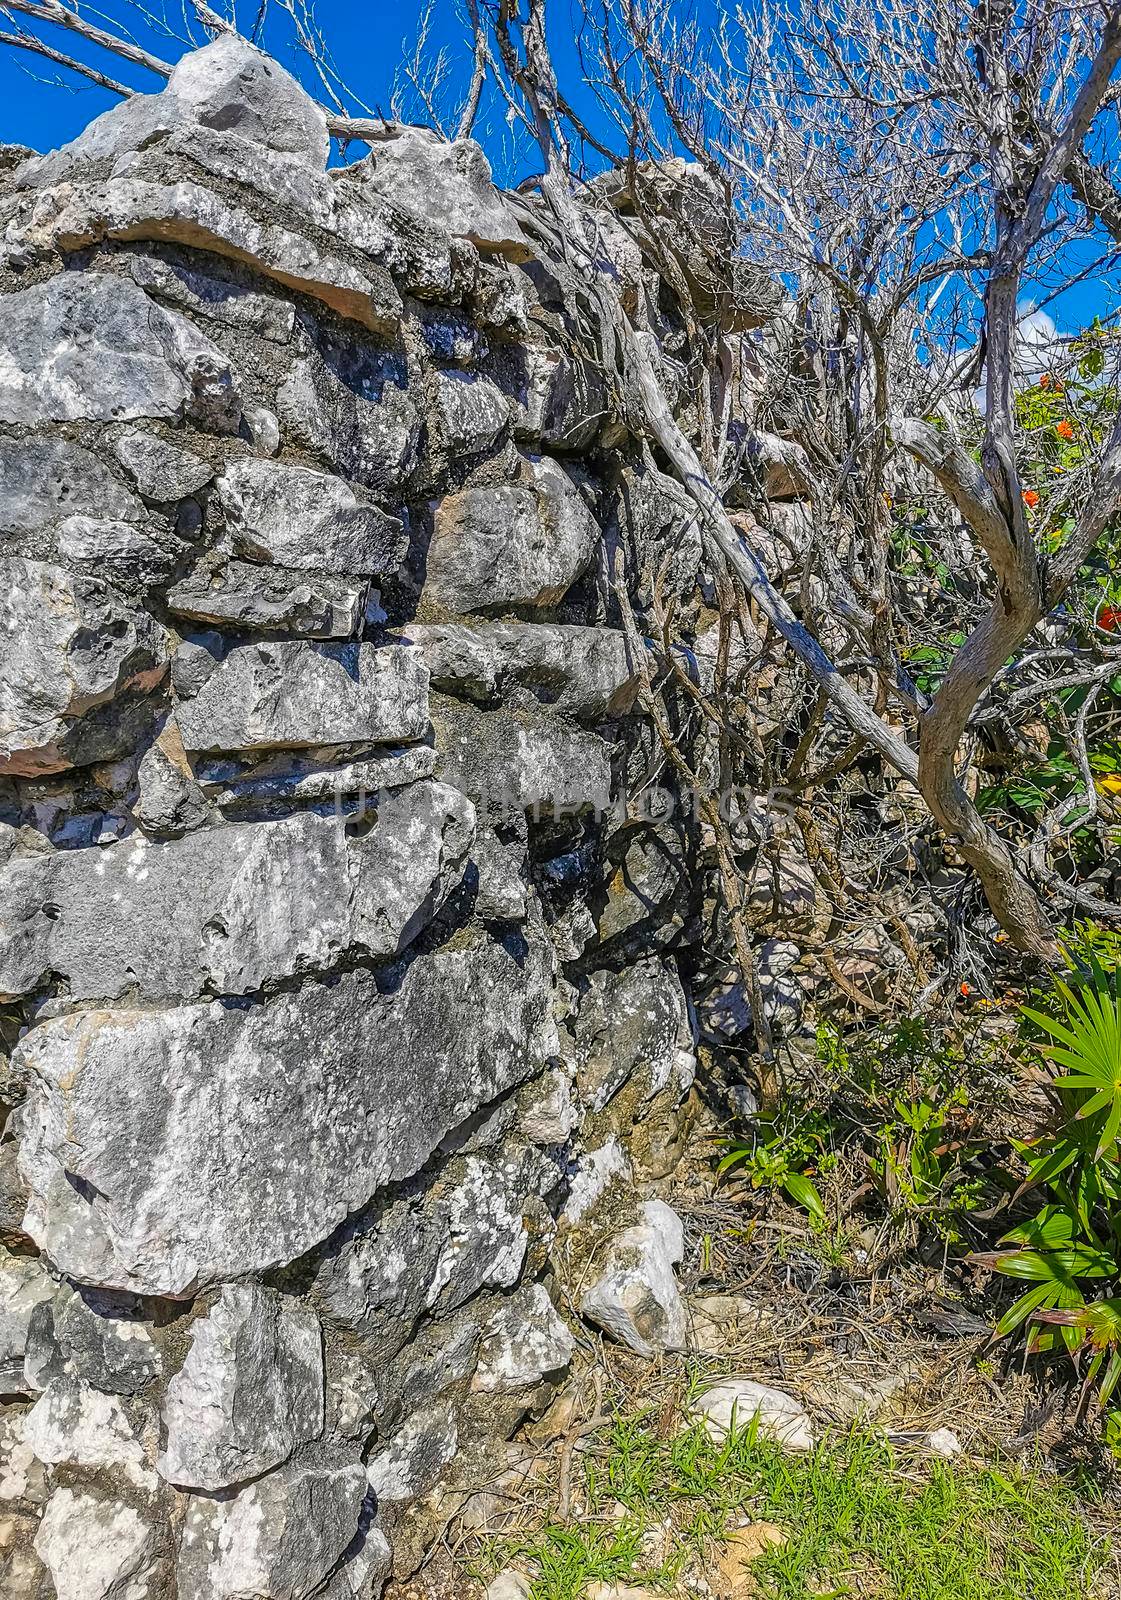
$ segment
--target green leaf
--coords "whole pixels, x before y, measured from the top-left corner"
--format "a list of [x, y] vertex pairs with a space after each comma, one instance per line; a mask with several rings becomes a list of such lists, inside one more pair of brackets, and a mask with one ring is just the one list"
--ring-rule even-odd
[[791, 1198], [805, 1209], [814, 1221], [821, 1223], [826, 1222], [826, 1211], [818, 1190], [809, 1178], [800, 1174], [788, 1174], [784, 1180], [782, 1186]]

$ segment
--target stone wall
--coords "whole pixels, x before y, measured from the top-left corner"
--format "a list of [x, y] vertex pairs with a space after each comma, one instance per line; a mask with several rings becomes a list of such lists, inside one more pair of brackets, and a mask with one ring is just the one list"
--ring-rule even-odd
[[[479, 148], [411, 129], [330, 171], [324, 115], [277, 63], [228, 37], [181, 61], [164, 94], [131, 98], [54, 154], [4, 150], [0, 166], [0, 944], [4, 1135], [0, 1150], [0, 1597], [41, 1600], [360, 1600], [413, 1563], [460, 1490], [485, 1478], [497, 1441], [550, 1399], [582, 1337], [576, 1313], [643, 1353], [681, 1342], [680, 1223], [653, 1190], [680, 1158], [696, 1036], [682, 975], [702, 911], [695, 824], [685, 807], [657, 822], [605, 799], [667, 778], [664, 751], [637, 702], [644, 643], [626, 640], [616, 580], [645, 623], [655, 571], [683, 617], [698, 613], [701, 540], [654, 465], [629, 439], [591, 361], [572, 285], [534, 246], [521, 204], [495, 190]], [[671, 297], [606, 210], [603, 236], [643, 303], [669, 381], [685, 347]]]

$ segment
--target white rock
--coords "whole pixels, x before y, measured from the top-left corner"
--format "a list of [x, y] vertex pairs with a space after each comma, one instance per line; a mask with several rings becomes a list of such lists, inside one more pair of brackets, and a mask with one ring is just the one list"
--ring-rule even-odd
[[612, 1185], [629, 1183], [632, 1178], [630, 1162], [618, 1138], [613, 1135], [604, 1145], [581, 1156], [570, 1182], [569, 1193], [562, 1215], [563, 1221], [570, 1226], [580, 1223], [592, 1210]]
[[287, 1460], [297, 1446], [320, 1436], [324, 1420], [324, 1381], [322, 1337], [318, 1319], [310, 1308], [286, 1302], [274, 1292], [249, 1284], [224, 1285], [219, 1299], [207, 1316], [196, 1323], [186, 1362], [169, 1386], [163, 1411], [168, 1445], [157, 1463], [161, 1475], [177, 1485], [214, 1491], [253, 1478]]
[[580, 1314], [640, 1355], [651, 1358], [658, 1350], [685, 1348], [688, 1334], [688, 1316], [673, 1272], [683, 1253], [683, 1230], [679, 1216], [663, 1202], [656, 1200], [643, 1203], [640, 1222], [616, 1236], [607, 1250], [599, 1278], [581, 1297]]
[[50, 1466], [73, 1466], [112, 1472], [119, 1471], [129, 1483], [149, 1495], [156, 1491], [159, 1482], [137, 1431], [118, 1396], [99, 1392], [83, 1380], [57, 1379], [50, 1384], [28, 1414], [24, 1424], [24, 1440], [39, 1460]]
[[931, 1432], [926, 1438], [926, 1448], [931, 1453], [946, 1459], [951, 1459], [962, 1454], [963, 1447], [957, 1434], [952, 1430], [946, 1427], [941, 1427]]
[[518, 1569], [510, 1568], [500, 1573], [491, 1581], [486, 1590], [484, 1600], [530, 1600], [532, 1589], [532, 1580], [528, 1575]]
[[798, 1400], [783, 1392], [743, 1378], [729, 1378], [707, 1390], [690, 1408], [690, 1414], [701, 1421], [710, 1437], [720, 1443], [733, 1427], [742, 1432], [758, 1416], [759, 1436], [779, 1443], [789, 1450], [801, 1453], [814, 1448], [813, 1428], [809, 1417]]
[[52, 1494], [33, 1546], [51, 1574], [57, 1595], [66, 1600], [146, 1600], [154, 1543], [152, 1527], [132, 1506], [81, 1491], [61, 1487]]
[[[46, 1498], [44, 1465], [25, 1439], [25, 1425], [29, 1412], [9, 1405], [0, 1411], [0, 1502], [11, 1503], [15, 1502], [38, 1503]], [[5, 1592], [0, 1587], [0, 1597]]]
[[255, 559], [278, 563], [286, 567], [364, 576], [394, 572], [408, 544], [399, 519], [392, 518], [338, 477], [297, 466], [247, 458], [230, 464], [216, 486], [237, 553]]
[[535, 1143], [545, 1146], [564, 1144], [579, 1122], [579, 1114], [573, 1102], [569, 1073], [562, 1068], [554, 1068], [537, 1084], [519, 1116], [519, 1128], [525, 1137]]

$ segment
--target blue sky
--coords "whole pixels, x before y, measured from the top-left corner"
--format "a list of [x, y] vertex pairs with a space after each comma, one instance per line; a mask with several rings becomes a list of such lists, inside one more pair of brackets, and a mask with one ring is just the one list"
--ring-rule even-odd
[[[69, 87], [59, 89], [52, 64], [20, 51], [0, 46], [0, 140], [27, 144], [39, 150], [51, 149], [75, 136], [92, 118], [118, 101], [116, 95], [62, 72]], [[351, 87], [374, 108], [387, 109], [397, 66], [415, 39], [421, 7], [417, 0], [318, 0], [315, 14], [331, 45], [336, 63]], [[580, 96], [575, 32], [578, 8], [575, 0], [550, 0], [551, 45], [562, 85], [595, 127], [597, 116], [587, 92]], [[1118, 307], [1116, 281], [1099, 272], [1074, 287], [1048, 308], [1062, 329], [1085, 325], [1094, 314], [1108, 315]], [[446, 48], [460, 82], [467, 71], [466, 29], [457, 0], [435, 0], [428, 56]], [[186, 47], [184, 42], [143, 24], [135, 7], [122, 0], [100, 0], [99, 15], [108, 23], [123, 21], [141, 45], [167, 60], [174, 60]], [[47, 27], [43, 34], [55, 45], [95, 63], [111, 76], [147, 92], [160, 88], [158, 78]], [[273, 25], [261, 41], [318, 94], [305, 59]], [[508, 181], [523, 175], [517, 170], [503, 171], [503, 128], [497, 111], [479, 127], [500, 179]], [[685, 14], [712, 19], [723, 0], [665, 0]], [[250, 21], [257, 9], [255, 0], [240, 0]], [[1088, 247], [1074, 267], [1087, 265], [1097, 253]], [[179, 27], [177, 0], [171, 0], [168, 10]]]

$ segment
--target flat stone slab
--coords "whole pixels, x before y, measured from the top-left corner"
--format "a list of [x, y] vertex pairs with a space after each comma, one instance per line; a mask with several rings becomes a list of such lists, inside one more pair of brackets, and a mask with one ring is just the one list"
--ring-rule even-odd
[[40, 1023], [19, 1042], [12, 1063], [31, 1083], [22, 1118], [20, 1168], [30, 1193], [24, 1228], [57, 1267], [78, 1281], [165, 1296], [193, 1295], [201, 1286], [291, 1262], [327, 1236], [383, 1186], [414, 1174], [445, 1135], [480, 1107], [539, 1070], [558, 1045], [551, 1010], [551, 960], [542, 946], [519, 939], [509, 947], [495, 940], [417, 957], [382, 991], [374, 974], [355, 970], [261, 1004], [200, 1003], [160, 1010], [132, 1008], [92, 1011]]
[[312, 638], [348, 638], [355, 633], [362, 618], [366, 592], [364, 582], [231, 560], [215, 572], [198, 571], [173, 586], [167, 593], [167, 608], [175, 615], [199, 622], [213, 623], [251, 631], [284, 632]]
[[155, 844], [140, 834], [110, 846], [16, 856], [0, 874], [0, 994], [15, 996], [33, 991], [53, 972], [65, 979], [71, 999], [115, 999], [129, 992], [145, 998], [193, 998], [204, 991], [241, 995], [303, 972], [328, 970], [349, 949], [377, 959], [391, 958], [422, 928], [463, 875], [475, 833], [472, 806], [457, 789], [428, 782], [386, 792], [379, 799], [376, 825], [348, 829], [343, 819], [305, 811], [276, 821], [238, 823]]
[[428, 672], [420, 652], [404, 646], [340, 645], [280, 641], [234, 648], [207, 678], [196, 694], [179, 705], [177, 717], [185, 749], [193, 753], [420, 740], [428, 728]]

